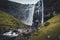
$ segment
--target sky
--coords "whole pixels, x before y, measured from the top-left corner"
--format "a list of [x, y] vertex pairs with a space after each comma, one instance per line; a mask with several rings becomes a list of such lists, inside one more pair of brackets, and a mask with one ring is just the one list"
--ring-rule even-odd
[[24, 4], [35, 4], [40, 0], [8, 0], [11, 1]]

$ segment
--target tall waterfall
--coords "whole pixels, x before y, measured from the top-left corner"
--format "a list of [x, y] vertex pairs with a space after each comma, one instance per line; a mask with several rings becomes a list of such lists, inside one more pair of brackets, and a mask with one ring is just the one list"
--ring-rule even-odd
[[35, 4], [23, 4], [11, 1], [8, 2], [9, 6], [9, 10], [10, 14], [11, 14], [20, 20], [27, 25], [33, 26], [32, 25], [33, 21], [32, 23], [33, 20], [34, 11], [35, 7]]
[[26, 23], [24, 24], [32, 25], [33, 21], [32, 23], [33, 19], [33, 17], [35, 5], [30, 5], [26, 8], [28, 9], [25, 9], [26, 13], [28, 10], [29, 15], [26, 20], [25, 18], [22, 22]]
[[[44, 19], [43, 18], [43, 2], [44, 1], [40, 0], [41, 2], [42, 3], [38, 3], [38, 8], [36, 8], [36, 4], [22, 4], [17, 2], [11, 1], [8, 2], [9, 6], [9, 13], [11, 14], [20, 20], [24, 23], [28, 25], [32, 25], [33, 21], [33, 16], [35, 13], [35, 9], [39, 10], [38, 11], [38, 16], [39, 14], [41, 18], [42, 16], [42, 24]], [[39, 2], [39, 1], [38, 0], [38, 2]], [[41, 5], [42, 5], [42, 6], [41, 7]]]
[[44, 9], [43, 0], [41, 0], [42, 2], [42, 25], [44, 21]]

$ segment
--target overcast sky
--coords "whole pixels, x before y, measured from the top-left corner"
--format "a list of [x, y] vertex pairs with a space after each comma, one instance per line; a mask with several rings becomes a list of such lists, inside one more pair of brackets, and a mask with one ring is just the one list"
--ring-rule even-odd
[[34, 4], [38, 2], [40, 0], [8, 0], [11, 1], [24, 4]]

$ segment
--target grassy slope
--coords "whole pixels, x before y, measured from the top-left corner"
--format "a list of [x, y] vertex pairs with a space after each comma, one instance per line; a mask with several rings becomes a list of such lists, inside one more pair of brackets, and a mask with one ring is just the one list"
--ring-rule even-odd
[[[34, 33], [30, 39], [28, 40], [56, 40], [60, 35], [60, 14], [56, 16], [49, 20], [47, 21], [51, 23], [47, 26], [47, 27], [43, 25], [44, 26], [40, 26], [42, 27], [41, 30], [40, 29], [38, 33]], [[49, 38], [47, 37], [50, 36]]]
[[24, 24], [12, 16], [7, 13], [6, 13], [2, 11], [0, 11], [0, 30], [3, 30], [11, 28], [15, 28], [19, 26], [23, 26]]

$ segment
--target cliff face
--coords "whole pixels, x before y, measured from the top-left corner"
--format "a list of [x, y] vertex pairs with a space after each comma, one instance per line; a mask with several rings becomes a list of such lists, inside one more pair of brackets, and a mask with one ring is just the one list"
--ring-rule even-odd
[[60, 0], [44, 0], [45, 12], [46, 10], [52, 12], [53, 11], [60, 12]]
[[[44, 0], [44, 9], [45, 21], [49, 19], [54, 15], [52, 14], [57, 14], [55, 15], [60, 14], [60, 0]], [[50, 13], [50, 17], [49, 15]]]

